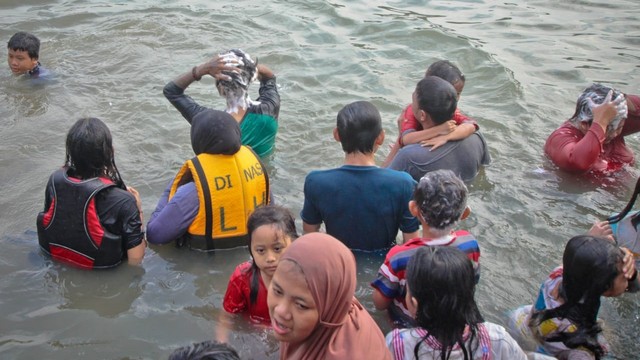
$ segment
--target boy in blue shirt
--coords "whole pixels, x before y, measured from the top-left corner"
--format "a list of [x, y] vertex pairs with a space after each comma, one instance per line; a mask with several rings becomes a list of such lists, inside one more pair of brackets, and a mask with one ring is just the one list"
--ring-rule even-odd
[[8, 49], [8, 64], [13, 74], [18, 75], [27, 75], [28, 77], [35, 78], [46, 76], [49, 72], [44, 68], [42, 67], [39, 61], [40, 40], [32, 34], [25, 32], [18, 32], [11, 37], [7, 45]]

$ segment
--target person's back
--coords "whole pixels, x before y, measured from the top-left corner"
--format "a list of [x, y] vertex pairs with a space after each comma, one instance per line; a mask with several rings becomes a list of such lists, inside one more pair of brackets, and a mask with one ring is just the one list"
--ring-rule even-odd
[[[476, 131], [462, 140], [448, 141], [433, 150], [424, 147], [419, 144], [408, 145], [399, 150], [397, 154], [389, 166], [392, 169], [408, 172], [415, 180], [419, 180], [423, 175], [431, 171], [441, 169], [448, 169], [452, 170], [465, 181], [471, 181], [477, 174], [483, 165], [488, 165], [491, 160], [485, 140], [480, 133]], [[414, 92], [412, 107], [416, 118], [425, 130], [441, 125], [453, 117], [457, 104], [457, 93], [453, 86], [443, 79], [432, 76], [427, 76], [418, 83]]]
[[80, 120], [71, 128], [67, 137], [67, 160], [65, 166], [54, 172], [49, 179], [46, 190], [44, 210], [37, 216], [37, 223], [39, 243], [42, 250], [56, 260], [86, 269], [107, 268], [117, 266], [124, 259], [137, 264], [143, 256], [145, 247], [139, 198], [135, 190], [124, 185], [114, 164], [111, 136], [105, 124], [94, 118]]
[[165, 191], [147, 225], [147, 236], [151, 243], [162, 244], [177, 240], [179, 246], [186, 245], [193, 249], [208, 251], [216, 249], [243, 246], [248, 243], [247, 218], [256, 207], [269, 202], [269, 180], [265, 169], [259, 158], [250, 148], [241, 145], [239, 125], [229, 114], [219, 111], [208, 109], [195, 115], [191, 124], [191, 143], [196, 156], [186, 161]]
[[465, 139], [453, 141], [449, 141], [432, 151], [426, 149], [419, 144], [414, 144], [403, 147], [398, 153], [390, 165], [389, 169], [404, 171], [410, 174], [414, 180], [418, 180], [424, 175], [429, 172], [440, 169], [450, 169], [466, 182], [472, 181], [484, 165], [488, 165], [491, 161], [486, 142], [480, 132], [475, 132]]
[[406, 302], [405, 273], [408, 260], [423, 247], [434, 247], [439, 246], [454, 247], [464, 252], [474, 265], [476, 283], [479, 279], [480, 269], [479, 265], [480, 251], [479, 244], [473, 235], [464, 230], [452, 230], [458, 221], [467, 217], [470, 211], [466, 205], [468, 191], [464, 183], [451, 170], [438, 170], [427, 174], [421, 179], [416, 188], [409, 206], [410, 212], [420, 220], [423, 231], [422, 237], [417, 237], [408, 241], [401, 245], [394, 246], [387, 254], [384, 261], [379, 270], [376, 279], [370, 284], [374, 289], [373, 296], [374, 304], [378, 310], [388, 309], [394, 322], [408, 326], [413, 324], [408, 305]]
[[375, 165], [374, 152], [384, 139], [379, 111], [370, 103], [362, 101], [346, 105], [337, 115], [337, 126], [334, 130], [334, 138], [341, 143], [345, 154], [345, 165], [339, 168], [312, 172], [306, 176], [304, 188], [305, 200], [301, 215], [304, 233], [318, 231], [324, 222], [327, 233], [335, 237], [352, 249], [371, 250], [391, 247], [395, 240], [399, 228], [402, 232], [405, 239], [413, 238], [418, 228], [418, 222], [408, 209], [408, 203], [412, 195], [415, 183], [407, 174], [393, 170], [380, 168]]
[[471, 263], [462, 251], [452, 247], [421, 247], [408, 262], [406, 273], [407, 300], [409, 311], [415, 320], [417, 327], [405, 329], [395, 329], [387, 335], [386, 342], [395, 360], [415, 359], [426, 360], [448, 359], [453, 360], [466, 359], [524, 360], [527, 356], [501, 325], [485, 322], [474, 299], [475, 287], [474, 271]]

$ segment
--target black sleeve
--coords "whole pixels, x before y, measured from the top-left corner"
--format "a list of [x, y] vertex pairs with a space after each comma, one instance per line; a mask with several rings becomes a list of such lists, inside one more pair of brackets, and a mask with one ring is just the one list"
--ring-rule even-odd
[[280, 103], [280, 97], [277, 88], [275, 75], [274, 77], [267, 79], [262, 80], [260, 85], [259, 92], [259, 96], [257, 100], [262, 103], [256, 107], [251, 111], [260, 114], [264, 114], [269, 115], [277, 119], [279, 115]]
[[164, 95], [169, 101], [182, 115], [190, 124], [195, 115], [207, 108], [202, 106], [196, 102], [189, 96], [184, 94], [184, 90], [172, 81], [165, 85], [163, 92]]
[[139, 245], [143, 241], [144, 235], [139, 211], [134, 196], [126, 191], [115, 187], [112, 187], [99, 192], [96, 196], [96, 206], [101, 224], [108, 231], [122, 237], [124, 250], [128, 250]]

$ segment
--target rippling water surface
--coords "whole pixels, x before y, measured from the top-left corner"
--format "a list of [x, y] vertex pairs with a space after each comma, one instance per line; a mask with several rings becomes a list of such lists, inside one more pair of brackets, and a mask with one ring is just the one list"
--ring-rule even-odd
[[[522, 2], [470, 1], [295, 0], [291, 1], [167, 1], [5, 0], [0, 3], [0, 38], [6, 42], [15, 31], [31, 31], [42, 39], [41, 61], [57, 75], [43, 86], [12, 77], [6, 65], [0, 67], [0, 195], [0, 357], [16, 359], [121, 358], [164, 359], [176, 346], [212, 338], [227, 280], [236, 264], [248, 258], [246, 248], [207, 256], [164, 246], [149, 249], [142, 268], [123, 266], [108, 272], [82, 272], [51, 263], [38, 252], [34, 219], [42, 207], [45, 184], [50, 173], [64, 161], [64, 137], [71, 124], [81, 116], [96, 116], [107, 122], [114, 136], [117, 164], [126, 182], [140, 190], [146, 213], [151, 213], [160, 194], [183, 160], [192, 156], [188, 125], [161, 95], [163, 84], [221, 50], [239, 46], [276, 71], [282, 100], [277, 150], [268, 161], [276, 200], [298, 213], [303, 202], [302, 185], [307, 171], [341, 165], [343, 151], [330, 137], [337, 111], [349, 101], [371, 100], [382, 112], [388, 140], [398, 135], [393, 119], [409, 100], [413, 87], [432, 61], [445, 58], [460, 64], [468, 79], [459, 107], [478, 121], [490, 147], [493, 163], [470, 184], [472, 216], [459, 225], [475, 234], [481, 241], [483, 274], [476, 294], [486, 319], [503, 323], [505, 311], [533, 300], [540, 282], [560, 260], [565, 241], [625, 205], [639, 172], [635, 167], [612, 178], [573, 177], [556, 171], [544, 158], [541, 150], [547, 135], [572, 113], [576, 97], [591, 81], [606, 82], [626, 92], [637, 93], [640, 74], [640, 9], [634, 0], [532, 1]], [[629, 295], [604, 301], [601, 313], [616, 359], [638, 358], [638, 296]], [[231, 341], [246, 358], [277, 358], [277, 344], [265, 330], [240, 323]], [[357, 254], [360, 286], [356, 295], [373, 311], [369, 284], [382, 260], [383, 254]], [[205, 105], [223, 107], [210, 78], [192, 85], [187, 92]], [[638, 153], [638, 139], [632, 136], [627, 142]], [[384, 331], [389, 329], [382, 315], [377, 316]], [[380, 162], [389, 148], [385, 146], [377, 155]]]

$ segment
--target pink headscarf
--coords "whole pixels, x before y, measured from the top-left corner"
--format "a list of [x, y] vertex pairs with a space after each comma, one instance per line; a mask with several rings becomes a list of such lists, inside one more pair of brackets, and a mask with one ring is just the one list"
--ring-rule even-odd
[[324, 359], [352, 359], [356, 360], [391, 359], [383, 334], [373, 319], [354, 296], [356, 287], [356, 270], [355, 259], [351, 251], [341, 242], [329, 235], [317, 232], [302, 236], [293, 242], [287, 249], [280, 261], [287, 260], [295, 262], [303, 272], [319, 313], [319, 324], [307, 339], [297, 345], [281, 342], [280, 359], [307, 359], [311, 360]]

